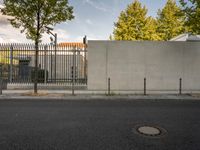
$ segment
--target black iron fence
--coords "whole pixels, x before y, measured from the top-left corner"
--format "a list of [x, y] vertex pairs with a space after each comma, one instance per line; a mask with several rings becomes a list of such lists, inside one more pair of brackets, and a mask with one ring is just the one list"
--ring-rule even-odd
[[[55, 45], [43, 44], [39, 45], [38, 68], [38, 83], [53, 83], [60, 84], [64, 83], [64, 84], [87, 85], [87, 54], [86, 45], [77, 43], [67, 43], [65, 44], [61, 44]], [[34, 82], [35, 58], [35, 44], [0, 44], [0, 63], [2, 66], [2, 78], [9, 83], [24, 83], [29, 84]]]

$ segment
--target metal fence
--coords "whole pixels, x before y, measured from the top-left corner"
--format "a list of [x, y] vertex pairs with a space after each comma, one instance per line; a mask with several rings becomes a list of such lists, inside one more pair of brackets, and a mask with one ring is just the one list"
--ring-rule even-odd
[[[87, 83], [87, 54], [86, 45], [77, 43], [73, 43], [69, 44], [60, 44], [56, 45], [44, 44], [39, 45], [38, 68], [38, 83], [48, 83], [65, 84], [86, 85]], [[35, 44], [0, 44], [0, 64], [2, 64], [2, 76], [3, 80], [9, 83], [22, 83], [29, 84], [34, 82], [35, 58]]]

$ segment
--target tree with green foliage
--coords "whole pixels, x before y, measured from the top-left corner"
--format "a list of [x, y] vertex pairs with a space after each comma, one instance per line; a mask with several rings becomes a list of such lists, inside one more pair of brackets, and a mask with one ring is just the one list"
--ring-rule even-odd
[[147, 20], [147, 22], [144, 29], [145, 29], [144, 35], [143, 39], [144, 37], [144, 40], [156, 41], [161, 40], [161, 39], [158, 33], [157, 32], [157, 27], [158, 25], [157, 20], [151, 17], [148, 17]]
[[181, 6], [182, 4], [183, 10], [184, 12], [186, 17], [186, 21], [185, 25], [188, 27], [188, 31], [194, 34], [200, 34], [200, 0], [180, 0]]
[[35, 65], [35, 77], [34, 92], [37, 93], [37, 85], [38, 63], [38, 46], [41, 41], [42, 35], [45, 31], [47, 26], [50, 25], [54, 26], [58, 23], [64, 22], [64, 21], [73, 19], [74, 18], [73, 13], [73, 7], [68, 5], [68, 0], [3, 0], [5, 7], [1, 9], [1, 12], [5, 15], [12, 16], [13, 18], [9, 20], [13, 27], [22, 29], [21, 30], [21, 32], [25, 32], [27, 36], [27, 38], [32, 39], [35, 43], [36, 51], [35, 56], [36, 54]]
[[172, 38], [185, 32], [186, 30], [185, 25], [184, 27], [185, 19], [184, 15], [182, 12], [180, 7], [178, 7], [175, 0], [167, 0], [167, 2], [163, 9], [161, 10], [159, 10], [158, 15], [157, 22], [158, 24], [157, 31], [162, 40], [166, 41], [172, 39]]
[[119, 21], [114, 24], [115, 26], [113, 34], [115, 40], [159, 40], [159, 38], [156, 34], [156, 24], [154, 19], [150, 17], [147, 17], [147, 8], [141, 4], [138, 0], [135, 0], [134, 2], [129, 5], [128, 6], [126, 10], [121, 12], [120, 16], [119, 16], [118, 20]]

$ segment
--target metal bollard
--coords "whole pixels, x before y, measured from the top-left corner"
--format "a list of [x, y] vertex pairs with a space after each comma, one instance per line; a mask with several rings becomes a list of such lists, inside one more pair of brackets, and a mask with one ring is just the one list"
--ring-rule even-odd
[[74, 80], [73, 78], [72, 89], [72, 94], [74, 97], [75, 93], [75, 89]]
[[182, 78], [180, 78], [179, 81], [179, 93], [181, 96], [182, 92]]
[[2, 65], [0, 63], [0, 95], [2, 95], [2, 89], [3, 87], [2, 88], [3, 84], [2, 80], [3, 82], [2, 77]]
[[144, 78], [144, 95], [146, 95], [146, 78]]
[[109, 97], [111, 93], [110, 90], [110, 81], [111, 81], [109, 77], [108, 79], [108, 93]]

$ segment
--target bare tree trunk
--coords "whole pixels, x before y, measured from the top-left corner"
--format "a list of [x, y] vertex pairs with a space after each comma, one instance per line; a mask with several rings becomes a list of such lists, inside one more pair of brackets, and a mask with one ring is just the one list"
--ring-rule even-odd
[[36, 40], [35, 45], [35, 50], [36, 48], [35, 55], [35, 70], [34, 74], [35, 72], [34, 77], [35, 77], [34, 80], [34, 92], [36, 95], [38, 90], [37, 89], [38, 75], [38, 43]]
[[37, 94], [38, 90], [37, 86], [38, 82], [38, 60], [39, 46], [39, 38], [40, 34], [39, 36], [40, 32], [39, 34], [40, 28], [40, 11], [38, 11], [37, 14], [37, 33], [35, 43], [35, 72], [34, 87], [34, 93]]

